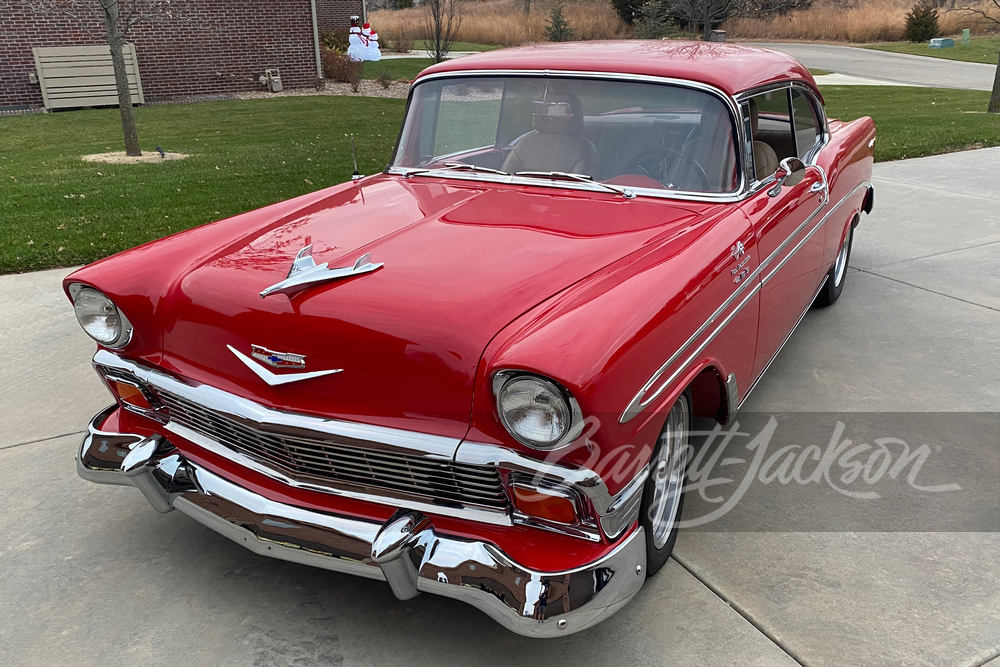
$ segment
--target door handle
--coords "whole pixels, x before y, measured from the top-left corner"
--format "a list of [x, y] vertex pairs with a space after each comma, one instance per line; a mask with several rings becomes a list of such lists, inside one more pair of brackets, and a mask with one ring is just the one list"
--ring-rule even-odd
[[827, 183], [822, 181], [816, 181], [810, 188], [810, 193], [815, 193], [823, 191], [828, 189]]

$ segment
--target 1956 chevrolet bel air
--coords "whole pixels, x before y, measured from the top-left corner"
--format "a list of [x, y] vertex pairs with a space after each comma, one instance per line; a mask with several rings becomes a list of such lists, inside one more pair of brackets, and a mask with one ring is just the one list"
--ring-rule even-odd
[[531, 46], [464, 57], [427, 68], [414, 82], [392, 162], [383, 172], [168, 237], [81, 268], [63, 284], [84, 330], [100, 344], [93, 363], [117, 402], [94, 417], [78, 454], [78, 473], [93, 482], [136, 486], [157, 511], [178, 510], [259, 554], [385, 581], [401, 600], [425, 591], [468, 602], [517, 634], [548, 637], [579, 631], [618, 611], [665, 562], [676, 540], [692, 417], [729, 421], [808, 309], [836, 302], [844, 287], [854, 228], [871, 207], [874, 124], [868, 117], [848, 123], [826, 119], [822, 96], [809, 72], [790, 57], [763, 49], [717, 43], [620, 41]]

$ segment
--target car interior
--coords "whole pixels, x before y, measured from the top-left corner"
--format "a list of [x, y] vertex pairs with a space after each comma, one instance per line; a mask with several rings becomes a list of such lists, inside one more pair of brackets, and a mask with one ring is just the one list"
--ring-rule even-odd
[[[729, 109], [719, 98], [706, 92], [669, 85], [596, 80], [519, 77], [434, 82], [418, 85], [404, 127], [396, 166], [432, 168], [457, 163], [506, 173], [550, 177], [568, 173], [619, 186], [721, 193], [734, 191], [739, 183], [733, 124]], [[822, 134], [816, 112], [804, 93], [787, 87], [755, 95], [744, 102], [742, 113], [749, 121], [756, 181], [765, 180], [775, 173], [784, 157], [803, 157], [818, 144]]]

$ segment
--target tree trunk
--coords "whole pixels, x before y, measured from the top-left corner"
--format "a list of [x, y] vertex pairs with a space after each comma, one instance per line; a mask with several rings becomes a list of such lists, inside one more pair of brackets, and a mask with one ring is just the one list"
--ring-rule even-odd
[[525, 16], [530, 15], [531, 1], [532, 0], [524, 0], [524, 12]]
[[101, 4], [105, 14], [105, 23], [108, 41], [116, 83], [126, 156], [140, 156], [141, 154], [131, 99], [131, 95], [123, 52], [123, 36], [118, 27], [119, 7], [118, 0], [101, 0]]
[[1000, 60], [998, 60], [997, 70], [995, 75], [990, 102], [988, 108], [988, 113], [996, 113], [1000, 114]]

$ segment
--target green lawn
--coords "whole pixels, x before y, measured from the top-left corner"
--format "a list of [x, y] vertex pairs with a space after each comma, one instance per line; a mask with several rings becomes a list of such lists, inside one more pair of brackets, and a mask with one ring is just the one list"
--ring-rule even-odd
[[362, 71], [362, 79], [375, 79], [379, 70], [384, 69], [389, 72], [393, 80], [404, 79], [412, 81], [419, 72], [433, 64], [433, 60], [429, 58], [393, 58], [381, 60], [377, 62], [364, 61]]
[[72, 265], [87, 262], [168, 234], [348, 180], [352, 171], [349, 132], [356, 135], [359, 169], [366, 175], [382, 169], [387, 163], [398, 132], [404, 100], [317, 96], [146, 107], [135, 110], [144, 151], [160, 145], [166, 150], [191, 154], [186, 160], [144, 165], [112, 165], [81, 162], [80, 155], [121, 149], [121, 132], [117, 109], [85, 110], [0, 118], [0, 273]]
[[876, 161], [884, 161], [909, 158], [974, 148], [1000, 145], [1000, 114], [986, 114], [990, 93], [981, 91], [885, 86], [824, 86], [822, 90], [826, 103], [828, 117], [849, 120], [868, 115], [874, 118], [877, 126]]
[[930, 49], [926, 43], [898, 42], [890, 42], [861, 45], [865, 48], [877, 50], [970, 62], [975, 62], [996, 65], [1000, 56], [1000, 36], [984, 37], [972, 37], [971, 43], [967, 46], [961, 45], [961, 37], [955, 38], [956, 46], [952, 48], [940, 49]]
[[[351, 174], [349, 133], [357, 138], [359, 169], [367, 175], [383, 168], [390, 157], [404, 105], [403, 100], [348, 97], [313, 96], [149, 107], [137, 109], [140, 135], [145, 150], [160, 145], [167, 150], [192, 154], [187, 160], [147, 165], [107, 165], [81, 162], [79, 155], [121, 149], [120, 127], [117, 109], [75, 111], [0, 118], [0, 273], [65, 266], [91, 261], [164, 235], [348, 180]], [[877, 160], [890, 160], [1000, 144], [1000, 115], [985, 115], [988, 92], [894, 87], [832, 86], [823, 88], [829, 115], [847, 120], [871, 114], [878, 124]]]
[[810, 73], [814, 76], [819, 76], [828, 75], [831, 73], [825, 70], [814, 68], [808, 68]]

